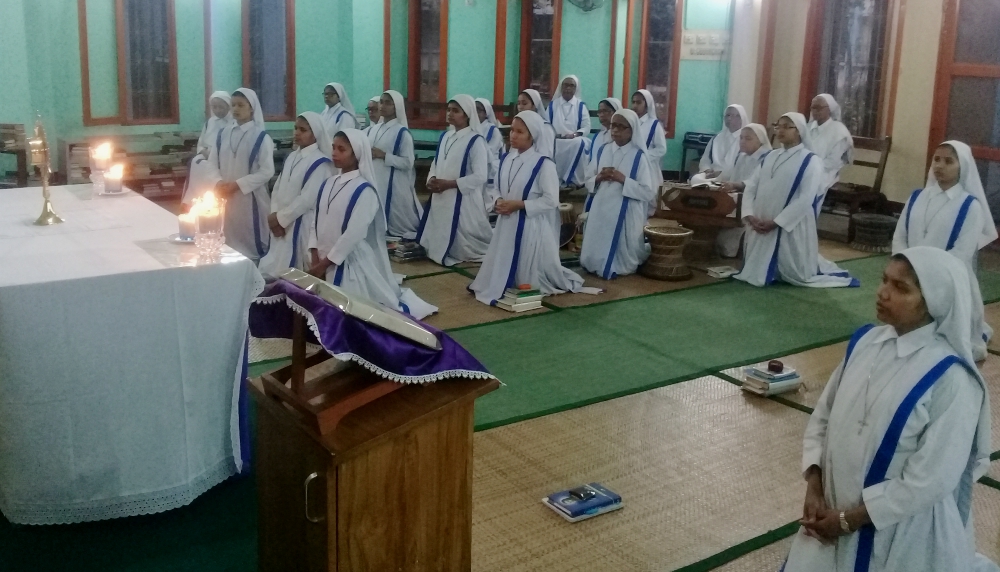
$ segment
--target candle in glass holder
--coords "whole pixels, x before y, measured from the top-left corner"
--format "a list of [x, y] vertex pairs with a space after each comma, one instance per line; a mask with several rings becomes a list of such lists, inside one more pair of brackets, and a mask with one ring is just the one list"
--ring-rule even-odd
[[110, 193], [118, 193], [122, 191], [123, 165], [117, 164], [110, 168], [105, 174], [104, 178], [105, 186], [105, 192]]
[[197, 212], [193, 211], [188, 213], [183, 213], [178, 215], [179, 233], [179, 237], [184, 240], [193, 240], [195, 236], [197, 229], [198, 216]]
[[93, 149], [92, 154], [92, 159], [93, 169], [97, 171], [105, 171], [109, 169], [111, 165], [113, 150], [110, 142], [106, 142]]

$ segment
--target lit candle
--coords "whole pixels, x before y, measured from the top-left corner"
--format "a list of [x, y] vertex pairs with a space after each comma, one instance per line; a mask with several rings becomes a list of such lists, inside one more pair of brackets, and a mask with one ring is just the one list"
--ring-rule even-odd
[[186, 240], [193, 240], [196, 233], [198, 220], [198, 213], [195, 211], [178, 215], [179, 233], [179, 238]]
[[110, 142], [105, 142], [97, 147], [92, 151], [93, 169], [99, 171], [107, 171], [111, 165], [113, 150]]
[[220, 204], [212, 191], [207, 191], [193, 211], [197, 213], [198, 226], [197, 229], [199, 234], [220, 234], [222, 231], [222, 220]]
[[110, 193], [117, 193], [122, 191], [123, 164], [116, 164], [109, 169], [105, 174], [105, 192]]

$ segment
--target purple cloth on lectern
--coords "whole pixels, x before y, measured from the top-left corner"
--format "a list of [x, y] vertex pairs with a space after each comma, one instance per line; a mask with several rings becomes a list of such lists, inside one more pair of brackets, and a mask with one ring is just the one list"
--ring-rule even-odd
[[291, 338], [294, 312], [308, 318], [307, 341], [321, 345], [329, 353], [342, 361], [351, 360], [388, 379], [403, 383], [423, 383], [452, 378], [494, 378], [480, 362], [446, 334], [421, 322], [422, 326], [435, 335], [440, 342], [441, 350], [431, 349], [348, 315], [318, 296], [284, 280], [279, 280], [267, 286], [249, 308], [249, 327], [252, 335], [259, 338]]

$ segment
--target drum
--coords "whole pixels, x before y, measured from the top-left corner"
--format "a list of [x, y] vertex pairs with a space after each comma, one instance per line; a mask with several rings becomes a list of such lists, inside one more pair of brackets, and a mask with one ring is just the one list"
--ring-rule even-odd
[[897, 223], [897, 219], [891, 216], [868, 213], [855, 213], [851, 221], [854, 226], [854, 241], [851, 245], [854, 249], [866, 252], [879, 253], [886, 253], [890, 252], [893, 237]]
[[574, 212], [574, 206], [570, 203], [560, 203], [559, 210], [561, 223], [560, 230], [560, 247], [564, 247], [572, 241], [577, 233], [576, 216]]
[[651, 252], [649, 258], [639, 269], [639, 273], [647, 277], [660, 280], [677, 281], [692, 279], [692, 272], [687, 266], [684, 257], [684, 248], [691, 239], [693, 232], [683, 227], [663, 226], [645, 226], [644, 234], [651, 247]]

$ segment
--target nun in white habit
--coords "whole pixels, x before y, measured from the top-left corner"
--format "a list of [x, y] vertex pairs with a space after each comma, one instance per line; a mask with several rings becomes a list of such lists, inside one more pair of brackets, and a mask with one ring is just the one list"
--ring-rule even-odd
[[375, 126], [381, 122], [380, 109], [380, 96], [374, 96], [368, 100], [366, 112], [367, 110], [369, 120], [368, 124], [363, 131], [367, 136]]
[[717, 177], [728, 167], [733, 167], [740, 152], [740, 138], [742, 129], [750, 123], [746, 112], [742, 105], [736, 104], [730, 104], [724, 112], [724, 125], [721, 131], [710, 140], [700, 160], [699, 166], [702, 175], [709, 179]]
[[335, 174], [331, 158], [332, 146], [322, 118], [318, 113], [308, 111], [299, 115], [296, 121], [293, 138], [297, 149], [288, 155], [271, 195], [271, 211], [268, 217], [270, 236], [270, 247], [268, 252], [261, 260], [259, 268], [264, 277], [276, 277], [288, 268], [309, 269], [308, 246], [310, 221], [307, 214], [315, 208], [317, 194], [322, 183]]
[[578, 77], [574, 75], [566, 75], [560, 82], [560, 94], [551, 100], [547, 111], [548, 119], [555, 133], [554, 159], [562, 186], [583, 186], [586, 179], [586, 170], [591, 122], [588, 108], [581, 98], [581, 91]]
[[561, 265], [558, 244], [552, 238], [550, 215], [558, 209], [559, 182], [553, 162], [536, 150], [534, 135], [542, 133], [545, 128], [544, 121], [535, 113], [526, 111], [518, 114], [511, 126], [511, 150], [501, 162], [498, 177], [498, 197], [495, 208], [499, 214], [494, 234], [482, 266], [470, 288], [478, 300], [486, 304], [495, 305], [506, 289], [527, 283], [546, 295], [573, 292], [599, 293], [599, 289], [585, 289], [579, 275]]
[[633, 274], [649, 255], [649, 247], [645, 242], [643, 230], [647, 220], [647, 206], [654, 198], [653, 180], [638, 117], [632, 110], [624, 109], [614, 113], [611, 125], [613, 143], [606, 145], [600, 154], [595, 176], [587, 185], [596, 189], [586, 216], [586, 224], [580, 259], [583, 268], [608, 280], [621, 275]]
[[343, 84], [332, 82], [324, 87], [324, 98], [326, 106], [322, 113], [322, 117], [326, 125], [328, 133], [332, 136], [344, 129], [351, 128], [357, 128], [357, 121], [354, 108]]
[[189, 165], [189, 176], [186, 182], [181, 203], [189, 205], [207, 189], [201, 188], [191, 184], [192, 180], [197, 181], [205, 181], [206, 175], [211, 176], [212, 169], [208, 162], [212, 147], [216, 145], [222, 130], [235, 123], [231, 110], [231, 95], [224, 91], [215, 91], [209, 98], [209, 104], [212, 114], [206, 121], [201, 132], [197, 145], [197, 153]]
[[517, 101], [517, 108], [518, 112], [529, 110], [538, 113], [545, 123], [546, 127], [540, 138], [537, 148], [546, 156], [553, 159], [555, 155], [555, 144], [556, 134], [554, 129], [548, 120], [547, 114], [543, 105], [541, 95], [537, 90], [531, 89], [526, 89], [519, 94]]
[[[752, 177], [755, 171], [759, 168], [762, 157], [772, 149], [766, 130], [763, 125], [751, 123], [747, 125], [740, 130], [739, 152], [733, 164], [725, 167], [717, 179], [720, 182], [733, 182], [744, 183]], [[722, 229], [718, 236], [716, 244], [717, 251], [724, 257], [732, 258], [738, 255], [739, 248], [744, 235], [744, 227]]]
[[[591, 135], [591, 142], [588, 149], [588, 163], [593, 161], [598, 150], [606, 144], [611, 143], [612, 139], [610, 129], [610, 121], [614, 113], [622, 109], [622, 102], [617, 98], [610, 97], [600, 100], [598, 107], [598, 118], [600, 125], [599, 131]], [[588, 174], [588, 178], [593, 175]]]
[[311, 257], [310, 273], [350, 292], [420, 319], [436, 312], [437, 308], [418, 298], [410, 289], [400, 288], [391, 270], [385, 240], [386, 234], [385, 219], [378, 194], [370, 182], [375, 178], [372, 168], [371, 149], [367, 137], [359, 130], [347, 129], [334, 136], [333, 161], [341, 173], [324, 181], [318, 194], [312, 221], [309, 245]]
[[973, 333], [972, 348], [977, 361], [986, 358], [986, 345], [994, 333], [983, 317], [983, 302], [976, 275], [978, 251], [996, 239], [998, 235], [970, 146], [958, 141], [945, 141], [935, 151], [925, 187], [912, 193], [901, 214], [893, 237], [893, 253], [915, 246], [932, 246], [949, 252], [964, 263], [971, 277]]
[[649, 163], [654, 192], [647, 209], [647, 213], [650, 217], [655, 212], [657, 205], [657, 193], [664, 180], [662, 173], [662, 160], [667, 151], [667, 146], [664, 128], [656, 116], [655, 102], [652, 95], [648, 90], [640, 89], [633, 94], [631, 108], [639, 118], [641, 134], [646, 148], [646, 155]]
[[479, 131], [486, 143], [488, 150], [489, 174], [486, 191], [486, 200], [488, 207], [491, 207], [497, 197], [495, 190], [495, 176], [503, 150], [503, 137], [499, 129], [499, 125], [492, 105], [487, 98], [476, 98], [475, 103], [480, 122]]
[[235, 123], [222, 130], [210, 152], [208, 163], [211, 172], [206, 174], [204, 180], [193, 184], [205, 184], [205, 188], [214, 188], [217, 196], [226, 199], [225, 218], [225, 238], [228, 245], [256, 263], [268, 252], [270, 235], [266, 218], [271, 211], [268, 184], [274, 173], [273, 153], [275, 144], [265, 130], [262, 108], [255, 92], [248, 88], [239, 88], [232, 95], [232, 110]]
[[807, 148], [819, 157], [823, 164], [825, 175], [820, 191], [816, 198], [816, 211], [818, 215], [828, 190], [839, 180], [839, 174], [843, 167], [852, 161], [853, 149], [853, 138], [847, 128], [841, 121], [841, 108], [832, 95], [823, 93], [815, 97], [811, 103], [810, 120], [807, 131], [803, 139]]
[[448, 104], [447, 118], [451, 126], [441, 137], [429, 173], [427, 187], [432, 194], [418, 231], [417, 240], [426, 250], [428, 258], [447, 267], [465, 261], [481, 261], [489, 246], [493, 231], [489, 223], [485, 202], [485, 189], [488, 178], [488, 150], [479, 129], [479, 120], [473, 98], [465, 93], [453, 97]]
[[1000, 570], [993, 562], [975, 552], [975, 538], [971, 507], [973, 483], [988, 471], [991, 446], [990, 398], [983, 379], [973, 364], [969, 342], [970, 278], [962, 263], [941, 249], [915, 246], [892, 257], [877, 296], [878, 318], [887, 325], [861, 328], [852, 338], [845, 357], [826, 385], [805, 430], [802, 469], [808, 483], [799, 533], [794, 538], [784, 572], [983, 572]]
[[415, 192], [414, 143], [408, 127], [404, 98], [398, 91], [388, 90], [380, 98], [380, 122], [373, 126], [368, 134], [368, 139], [371, 146], [373, 159], [374, 184], [386, 215], [389, 236], [412, 240], [416, 238], [423, 210]]
[[824, 173], [821, 161], [804, 147], [799, 134], [806, 129], [805, 117], [797, 113], [787, 113], [778, 120], [777, 139], [783, 146], [770, 152], [762, 160], [761, 165], [746, 183], [734, 183], [731, 188], [744, 188], [742, 207], [743, 220], [747, 227], [743, 269], [733, 277], [755, 286], [765, 286], [780, 280], [793, 285], [812, 287], [836, 287], [859, 286], [859, 282], [842, 270], [835, 275], [820, 274], [818, 268], [818, 243], [815, 217], [812, 205]]

